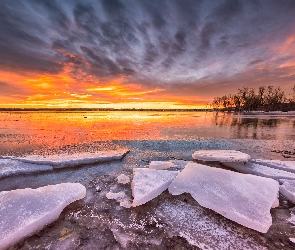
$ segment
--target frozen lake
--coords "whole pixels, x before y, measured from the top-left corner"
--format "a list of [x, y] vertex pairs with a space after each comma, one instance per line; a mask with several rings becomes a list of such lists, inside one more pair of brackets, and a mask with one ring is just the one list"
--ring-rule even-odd
[[[133, 168], [145, 167], [152, 161], [172, 161], [180, 165], [192, 160], [192, 152], [201, 149], [235, 149], [249, 154], [254, 158], [294, 160], [295, 156], [295, 116], [290, 114], [237, 115], [232, 113], [198, 112], [114, 112], [0, 112], [0, 155], [22, 156], [35, 154], [39, 155], [56, 154], [89, 153], [101, 150], [131, 150], [121, 161], [92, 164], [64, 169], [56, 169], [47, 172], [6, 177], [0, 180], [0, 191], [7, 191], [22, 188], [35, 188], [69, 182], [80, 183], [86, 187], [87, 193], [83, 200], [67, 207], [57, 221], [45, 228], [41, 232], [26, 239], [18, 244], [15, 249], [93, 249], [97, 247], [113, 249], [173, 249], [199, 249], [269, 249], [293, 249], [289, 238], [293, 236], [293, 224], [286, 222], [294, 211], [294, 205], [280, 195], [280, 206], [272, 210], [273, 224], [267, 233], [263, 235], [253, 230], [234, 223], [210, 210], [202, 208], [189, 194], [183, 194], [176, 198], [166, 191], [149, 203], [130, 209], [122, 208], [117, 201], [106, 199], [106, 194], [111, 190], [115, 192], [124, 192], [131, 198], [131, 185], [117, 184], [117, 177], [123, 173], [132, 178]], [[185, 213], [175, 221], [172, 214]], [[225, 167], [215, 163], [211, 164], [215, 167]], [[203, 222], [196, 226], [196, 221]], [[209, 232], [209, 239], [204, 231]], [[225, 242], [223, 234], [227, 234]], [[185, 215], [189, 213], [189, 220]]]

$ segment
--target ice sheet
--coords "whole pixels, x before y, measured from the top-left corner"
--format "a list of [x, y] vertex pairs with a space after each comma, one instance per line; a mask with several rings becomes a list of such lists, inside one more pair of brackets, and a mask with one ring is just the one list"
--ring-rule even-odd
[[270, 210], [277, 198], [279, 187], [279, 183], [274, 180], [266, 178], [238, 173], [231, 171], [195, 163], [188, 163], [185, 168], [173, 181], [169, 187], [169, 192], [174, 195], [178, 195], [184, 193], [190, 193], [195, 200], [201, 205], [207, 208], [211, 209], [225, 217], [247, 227], [261, 232], [266, 233], [272, 223], [272, 219]]
[[132, 186], [132, 193], [134, 198], [132, 206], [138, 206], [143, 204], [153, 199], [166, 190], [174, 178], [178, 175], [179, 171], [158, 170], [152, 169], [139, 168], [135, 168], [133, 171], [133, 178], [131, 186]]
[[251, 162], [255, 163], [269, 167], [286, 171], [290, 172], [295, 173], [295, 161], [286, 161], [274, 160], [256, 159], [252, 159]]
[[295, 203], [295, 181], [286, 181], [282, 184], [284, 185], [281, 185], [279, 190], [281, 194], [287, 198], [289, 200], [294, 203]]
[[20, 161], [28, 163], [43, 164], [51, 165], [55, 168], [72, 167], [79, 165], [91, 164], [96, 163], [122, 159], [128, 151], [101, 151], [93, 153], [88, 152], [71, 154], [62, 154], [42, 156], [43, 155], [30, 155], [25, 157], [13, 158]]
[[226, 162], [225, 165], [238, 171], [243, 173], [256, 175], [274, 179], [277, 180], [282, 179], [295, 180], [295, 174], [293, 173], [282, 170], [272, 168], [258, 164], [249, 162], [250, 163], [243, 164], [245, 163], [232, 163]]
[[56, 220], [64, 208], [69, 204], [77, 200], [84, 198], [86, 194], [86, 190], [84, 186], [78, 183], [63, 183], [61, 184], [53, 185], [32, 189], [29, 188], [10, 191], [6, 191], [0, 192], [0, 240], [0, 249], [4, 249], [16, 243], [26, 237], [41, 229], [48, 224]]
[[216, 214], [207, 209], [200, 206], [195, 206], [179, 201], [168, 202], [170, 201], [164, 201], [156, 210], [156, 215], [168, 226], [164, 229], [170, 234], [177, 235], [186, 239], [190, 244], [202, 249], [213, 250], [244, 250], [246, 249], [257, 250], [267, 249], [256, 242], [252, 236], [243, 232], [239, 226]]
[[199, 150], [195, 152], [194, 152], [192, 156], [195, 159], [205, 161], [211, 161], [230, 162], [247, 162], [252, 158], [247, 154], [243, 153], [239, 151], [233, 150]]
[[46, 171], [50, 171], [54, 168], [48, 165], [41, 165], [26, 163], [21, 162], [16, 160], [8, 159], [0, 159], [0, 179], [6, 177], [14, 175], [25, 174], [37, 173]]

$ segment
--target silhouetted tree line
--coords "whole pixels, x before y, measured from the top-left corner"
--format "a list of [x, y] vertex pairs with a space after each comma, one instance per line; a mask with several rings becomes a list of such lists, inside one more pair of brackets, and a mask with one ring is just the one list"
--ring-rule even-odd
[[264, 87], [266, 86], [260, 86], [257, 92], [254, 88], [245, 87], [239, 90], [237, 94], [233, 94], [226, 95], [219, 97], [215, 97], [212, 103], [212, 107], [216, 109], [232, 110], [241, 111], [255, 111], [259, 110], [266, 111], [272, 111], [276, 110], [285, 111], [295, 110], [295, 84], [292, 89], [293, 93], [291, 98], [286, 98], [284, 91], [282, 91], [280, 87], [275, 88], [272, 86]]

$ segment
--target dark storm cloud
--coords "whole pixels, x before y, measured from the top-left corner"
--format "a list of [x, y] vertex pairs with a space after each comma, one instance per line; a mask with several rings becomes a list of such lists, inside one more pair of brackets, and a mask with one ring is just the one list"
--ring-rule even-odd
[[[0, 67], [6, 70], [20, 70], [44, 73], [57, 73], [66, 71], [76, 79], [88, 75], [107, 81], [120, 76], [126, 76], [126, 82], [132, 82], [150, 87], [166, 89], [172, 93], [177, 90], [184, 92], [206, 91], [212, 86], [232, 86], [238, 81], [237, 76], [253, 81], [250, 73], [253, 69], [253, 75], [261, 78], [256, 67], [262, 64], [272, 65], [269, 70], [274, 70], [275, 62], [288, 62], [294, 58], [279, 57], [281, 52], [276, 51], [295, 31], [295, 1], [289, 0], [278, 1], [270, 0], [247, 1], [241, 0], [198, 1], [192, 0], [140, 0], [106, 0], [96, 1], [68, 0], [64, 1], [28, 0], [1, 0], [0, 5]], [[277, 75], [286, 73], [276, 69]], [[261, 73], [269, 74], [266, 69]]]

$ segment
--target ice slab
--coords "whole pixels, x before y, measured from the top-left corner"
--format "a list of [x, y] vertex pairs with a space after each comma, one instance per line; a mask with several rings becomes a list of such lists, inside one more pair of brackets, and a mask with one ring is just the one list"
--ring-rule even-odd
[[54, 168], [48, 165], [41, 165], [26, 163], [21, 162], [16, 160], [8, 159], [0, 159], [0, 179], [6, 177], [14, 175], [25, 174], [37, 173], [46, 171], [50, 171]]
[[132, 205], [134, 207], [141, 205], [153, 199], [159, 195], [165, 190], [166, 190], [175, 177], [178, 175], [179, 171], [157, 170], [153, 169], [141, 168], [133, 168], [133, 178], [131, 186], [132, 188], [132, 194], [134, 198]]
[[152, 169], [163, 170], [171, 168], [174, 164], [174, 163], [167, 161], [151, 161], [149, 165], [149, 168]]
[[225, 165], [238, 171], [244, 173], [249, 174], [271, 178], [277, 180], [282, 179], [295, 180], [295, 174], [293, 173], [282, 170], [272, 168], [258, 164], [249, 162], [250, 163], [243, 164], [245, 163], [232, 163], [226, 162]]
[[4, 249], [16, 243], [26, 237], [41, 229], [48, 224], [56, 220], [64, 208], [71, 203], [77, 200], [84, 198], [86, 194], [86, 190], [84, 186], [78, 183], [63, 183], [61, 184], [53, 185], [32, 189], [29, 188], [10, 191], [6, 191], [0, 192], [0, 236], [1, 234], [0, 243], [0, 249]]
[[210, 167], [205, 165], [194, 163], [188, 163], [185, 168], [173, 181], [169, 187], [169, 192], [174, 195], [178, 195], [184, 193], [190, 193], [195, 200], [202, 206], [211, 209], [225, 217], [247, 227], [263, 233], [266, 233], [272, 223], [272, 219], [270, 210], [277, 198], [279, 188], [279, 184], [276, 180], [250, 175], [246, 175], [228, 170]]
[[294, 203], [295, 203], [295, 181], [286, 181], [282, 184], [284, 185], [281, 185], [279, 190], [281, 194], [287, 198], [289, 200]]
[[50, 165], [56, 168], [71, 167], [79, 165], [91, 164], [96, 163], [122, 159], [128, 151], [98, 151], [100, 152], [90, 153], [90, 152], [70, 154], [61, 154], [44, 156], [40, 155], [31, 155], [24, 157], [14, 158], [20, 161], [28, 163], [43, 164]]
[[295, 161], [284, 161], [274, 160], [256, 159], [252, 159], [251, 162], [255, 163], [269, 167], [286, 171], [290, 172], [295, 173]]
[[156, 214], [158, 218], [168, 226], [164, 229], [170, 234], [177, 235], [184, 238], [192, 245], [196, 246], [201, 249], [213, 250], [242, 250], [246, 249], [257, 250], [268, 249], [255, 241], [254, 237], [246, 233], [237, 225], [203, 207], [190, 205], [181, 201], [165, 201], [156, 208]]
[[195, 152], [194, 152], [192, 156], [195, 159], [205, 161], [211, 161], [230, 162], [247, 162], [252, 158], [247, 154], [243, 153], [239, 151], [233, 150], [199, 150]]
[[130, 178], [126, 175], [124, 174], [122, 174], [117, 177], [118, 183], [122, 184], [126, 184], [130, 182]]

